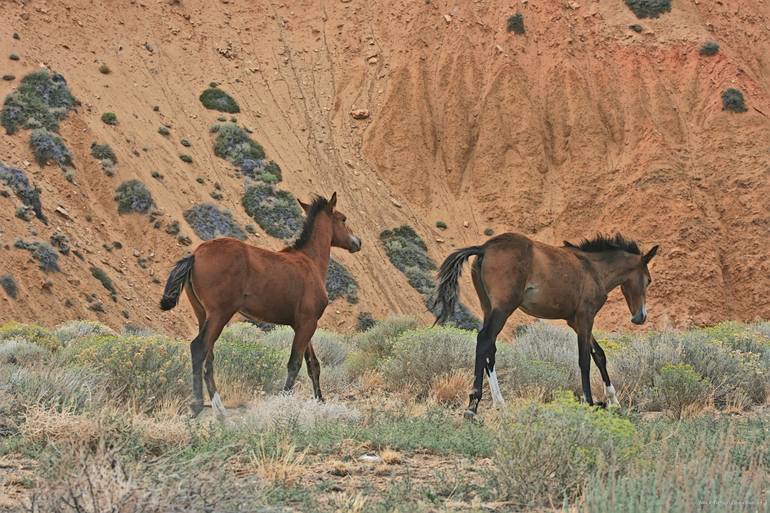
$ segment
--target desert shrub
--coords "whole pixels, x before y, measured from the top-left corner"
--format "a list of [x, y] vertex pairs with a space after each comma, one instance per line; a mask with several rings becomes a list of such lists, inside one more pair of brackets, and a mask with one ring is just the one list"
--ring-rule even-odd
[[183, 138], [181, 139], [180, 140], [180, 144], [185, 147], [189, 147], [191, 146], [191, 142], [190, 144], [189, 140]]
[[743, 94], [740, 90], [733, 88], [728, 88], [723, 92], [721, 96], [723, 104], [723, 110], [739, 113], [746, 112], [747, 110]]
[[5, 183], [16, 195], [24, 205], [31, 208], [34, 212], [36, 217], [40, 219], [47, 224], [47, 219], [42, 210], [42, 206], [40, 198], [39, 189], [31, 185], [27, 176], [22, 170], [15, 168], [7, 167], [0, 163], [0, 182]]
[[116, 335], [116, 333], [109, 327], [97, 321], [85, 320], [72, 320], [59, 325], [55, 330], [53, 334], [63, 346], [67, 346], [72, 341], [92, 336], [101, 335]]
[[[557, 389], [566, 389], [582, 395], [580, 376], [577, 358], [577, 347], [576, 336], [571, 331], [545, 322], [537, 322], [522, 328], [517, 332], [515, 340], [511, 347], [510, 361], [501, 361], [501, 355], [497, 356], [498, 368], [510, 369], [510, 382], [516, 393], [526, 395], [541, 390], [547, 397]], [[537, 375], [538, 370], [543, 372], [542, 376]]]
[[357, 331], [361, 332], [366, 331], [373, 327], [375, 325], [376, 321], [371, 312], [359, 312], [357, 316], [356, 327]]
[[261, 145], [252, 140], [246, 131], [233, 123], [224, 123], [216, 126], [216, 134], [214, 144], [214, 149], [215, 155], [227, 160], [240, 168], [246, 160], [258, 162], [265, 158], [265, 152]]
[[16, 300], [18, 292], [18, 287], [15, 280], [12, 275], [8, 274], [0, 276], [0, 287], [2, 287], [8, 297]]
[[236, 322], [225, 327], [220, 336], [219, 341], [224, 340], [231, 341], [235, 343], [261, 343], [265, 333], [257, 326], [251, 322]]
[[111, 397], [128, 402], [144, 411], [151, 411], [168, 401], [178, 401], [186, 397], [189, 391], [189, 369], [187, 345], [156, 336], [141, 337], [133, 336], [97, 336], [73, 341], [62, 351], [65, 362], [82, 366], [104, 374], [106, 381], [105, 385]]
[[490, 228], [486, 228], [484, 231], [484, 235], [488, 236], [492, 236], [494, 233], [494, 231]]
[[73, 166], [72, 155], [60, 137], [44, 128], [39, 128], [32, 131], [29, 142], [37, 163], [41, 166], [45, 166], [48, 162], [54, 162], [63, 168]]
[[105, 74], [110, 74], [111, 72], [110, 68], [109, 67], [106, 63], [101, 63], [98, 69], [100, 73]]
[[713, 41], [707, 41], [702, 45], [700, 49], [699, 54], [705, 56], [712, 56], [718, 53], [720, 48], [719, 44]]
[[451, 327], [435, 327], [406, 331], [394, 341], [392, 354], [382, 367], [387, 386], [395, 390], [400, 390], [407, 387], [421, 397], [427, 396], [432, 380], [439, 376], [446, 375], [458, 370], [466, 370], [471, 366], [475, 356], [475, 333]]
[[186, 163], [192, 163], [193, 161], [192, 157], [190, 155], [186, 154], [180, 154], [179, 156], [180, 160], [181, 160]]
[[281, 380], [284, 376], [286, 367], [286, 356], [285, 351], [272, 347], [259, 340], [238, 340], [231, 336], [218, 340], [215, 349], [215, 376], [223, 382], [236, 383], [258, 390], [275, 391], [280, 389]]
[[34, 344], [22, 339], [11, 339], [0, 342], [0, 363], [11, 364], [15, 364], [23, 366], [29, 366], [43, 361], [52, 353], [41, 345]]
[[117, 125], [118, 120], [117, 119], [117, 115], [113, 112], [106, 112], [102, 114], [101, 118], [102, 122], [108, 125]]
[[75, 100], [69, 90], [63, 77], [58, 74], [51, 74], [47, 71], [42, 70], [28, 74], [22, 79], [17, 89], [6, 97], [0, 117], [0, 122], [9, 135], [14, 133], [20, 128], [36, 128], [41, 127], [51, 131], [57, 131], [60, 122], [75, 105]]
[[90, 269], [92, 276], [98, 280], [102, 285], [110, 294], [114, 302], [117, 300], [117, 292], [111, 279], [103, 269], [93, 266]]
[[102, 376], [88, 369], [76, 369], [66, 368], [56, 365], [47, 365], [35, 369], [19, 367], [8, 373], [0, 373], [0, 382], [5, 390], [9, 393], [23, 406], [37, 406], [48, 409], [65, 410], [76, 413], [88, 410], [93, 410], [106, 403], [108, 395], [103, 387]]
[[21, 60], [20, 59], [19, 55], [15, 53], [11, 53], [10, 55], [9, 53], [9, 59], [15, 61]]
[[70, 242], [67, 236], [62, 233], [58, 231], [51, 235], [49, 241], [52, 246], [58, 249], [59, 253], [63, 255], [68, 255], [71, 249], [69, 244]]
[[685, 364], [673, 365], [664, 365], [656, 379], [653, 391], [664, 408], [671, 412], [674, 417], [678, 419], [690, 408], [696, 405], [702, 405], [706, 400], [709, 388], [700, 375], [689, 365]]
[[164, 126], [160, 126], [158, 129], [158, 133], [164, 136], [166, 136], [170, 135], [170, 129]]
[[147, 213], [155, 205], [150, 192], [142, 182], [136, 179], [132, 179], [124, 182], [117, 187], [114, 198], [118, 204], [118, 211], [120, 214], [133, 213]]
[[312, 337], [312, 344], [317, 357], [323, 366], [336, 367], [344, 363], [347, 356], [350, 351], [350, 346], [339, 334], [323, 330], [317, 330]]
[[29, 243], [23, 240], [19, 239], [14, 244], [16, 248], [23, 249], [31, 252], [32, 258], [38, 261], [39, 267], [46, 272], [59, 272], [60, 268], [58, 264], [58, 256], [56, 252], [49, 244], [42, 242], [35, 242]]
[[11, 74], [4, 74], [1, 78], [5, 81], [12, 81], [16, 79], [15, 75]]
[[227, 93], [217, 87], [209, 87], [201, 93], [199, 99], [206, 109], [229, 113], [237, 113], [241, 111], [236, 101]]
[[439, 229], [444, 230], [448, 228], [447, 224], [443, 221], [440, 220], [436, 222], [435, 226]]
[[490, 482], [498, 497], [508, 499], [523, 509], [546, 507], [575, 499], [591, 477], [611, 463], [621, 467], [634, 451], [635, 427], [629, 420], [616, 416], [605, 410], [599, 410], [577, 403], [571, 393], [566, 393], [550, 404], [531, 403], [514, 411], [499, 431], [494, 466], [490, 472]]
[[497, 369], [503, 369], [508, 379], [506, 381], [507, 387], [515, 396], [537, 398], [544, 401], [551, 401], [559, 391], [571, 388], [574, 380], [574, 371], [571, 367], [561, 363], [535, 359], [519, 359], [515, 356], [501, 364], [497, 364]]
[[185, 219], [199, 237], [204, 240], [210, 240], [219, 237], [233, 237], [242, 240], [246, 239], [246, 234], [234, 219], [231, 212], [211, 204], [198, 204], [183, 213]]
[[15, 340], [25, 341], [45, 348], [51, 351], [59, 350], [60, 344], [50, 331], [38, 325], [22, 324], [14, 322], [10, 322], [0, 326], [0, 341]]
[[96, 159], [102, 161], [106, 160], [111, 161], [112, 165], [117, 163], [117, 158], [114, 152], [111, 147], [107, 144], [98, 144], [94, 141], [91, 145], [91, 155]]
[[657, 18], [662, 14], [671, 11], [671, 0], [625, 0], [626, 5], [631, 9], [638, 18]]
[[244, 175], [250, 178], [270, 184], [279, 183], [282, 179], [282, 172], [280, 166], [272, 160], [268, 161], [265, 159], [256, 160], [248, 158], [244, 158], [240, 165], [241, 170]]
[[520, 35], [525, 33], [524, 20], [523, 14], [519, 13], [515, 13], [507, 19], [507, 32], [513, 32]]
[[296, 200], [291, 193], [284, 191], [277, 191], [272, 186], [265, 184], [257, 184], [248, 187], [242, 199], [242, 203], [247, 214], [254, 219], [265, 232], [271, 236], [286, 240], [298, 234], [303, 224], [302, 213]]
[[348, 303], [354, 304], [358, 302], [358, 298], [357, 293], [358, 289], [358, 285], [355, 279], [345, 266], [332, 258], [329, 262], [329, 266], [325, 285], [329, 300], [333, 301], [344, 296]]
[[637, 24], [632, 24], [628, 27], [632, 30], [637, 33], [641, 33], [643, 31], [643, 27], [641, 25]]
[[393, 354], [393, 349], [396, 339], [403, 333], [417, 328], [418, 323], [415, 318], [402, 316], [384, 319], [377, 322], [369, 329], [363, 332], [355, 334], [350, 340], [354, 348], [346, 363], [349, 371], [354, 377], [358, 377], [368, 370], [372, 370], [380, 368], [384, 361]]

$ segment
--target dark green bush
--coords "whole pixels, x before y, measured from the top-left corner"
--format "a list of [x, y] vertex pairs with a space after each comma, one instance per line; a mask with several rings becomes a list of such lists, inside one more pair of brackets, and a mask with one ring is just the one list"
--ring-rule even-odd
[[164, 136], [168, 136], [170, 133], [170, 129], [164, 126], [160, 126], [158, 129], [158, 133]]
[[114, 198], [118, 203], [118, 212], [122, 214], [137, 212], [138, 213], [147, 213], [155, 205], [150, 192], [142, 182], [136, 179], [132, 179], [124, 182], [117, 187]]
[[40, 166], [44, 166], [51, 161], [57, 164], [62, 168], [73, 166], [72, 155], [65, 145], [63, 140], [57, 135], [44, 128], [39, 128], [32, 131], [30, 138], [30, 146], [35, 156], [36, 161]]
[[0, 122], [9, 134], [13, 134], [20, 128], [45, 128], [52, 131], [57, 131], [60, 122], [75, 105], [75, 100], [67, 87], [65, 79], [60, 74], [50, 74], [44, 70], [31, 73], [22, 79], [17, 89], [5, 98], [3, 109], [0, 113]]
[[184, 213], [184, 217], [187, 222], [192, 228], [198, 237], [204, 240], [210, 240], [219, 237], [233, 237], [242, 240], [246, 239], [246, 234], [233, 218], [232, 213], [227, 210], [223, 210], [216, 206], [211, 204], [197, 204]]
[[523, 14], [519, 13], [515, 13], [507, 19], [507, 32], [513, 32], [520, 35], [525, 33], [524, 21]]
[[740, 90], [733, 88], [728, 88], [721, 95], [723, 103], [723, 110], [738, 113], [746, 112], [747, 110], [745, 103], [743, 94]]
[[638, 18], [657, 18], [662, 14], [671, 11], [671, 0], [625, 0], [626, 5], [631, 9]]
[[254, 219], [265, 232], [274, 237], [286, 240], [298, 234], [303, 225], [303, 217], [297, 201], [291, 193], [284, 191], [277, 191], [269, 184], [257, 184], [248, 187], [243, 197], [242, 203], [247, 214]]
[[216, 110], [221, 112], [234, 113], [240, 112], [240, 109], [236, 101], [228, 94], [217, 87], [209, 87], [201, 93], [199, 98], [201, 102], [207, 109]]
[[58, 255], [54, 249], [49, 244], [41, 242], [35, 242], [29, 243], [19, 238], [14, 245], [17, 248], [26, 250], [31, 252], [31, 256], [38, 261], [40, 268], [46, 272], [59, 272], [60, 270], [58, 263]]
[[265, 152], [261, 145], [252, 140], [246, 131], [232, 123], [224, 123], [219, 125], [215, 125], [216, 131], [216, 135], [214, 143], [214, 149], [215, 155], [228, 161], [237, 166], [241, 167], [245, 160], [260, 161], [265, 158]]
[[98, 144], [94, 141], [91, 145], [91, 155], [98, 160], [102, 161], [107, 160], [111, 161], [113, 164], [117, 163], [117, 158], [114, 152], [110, 146], [106, 144]]
[[192, 163], [193, 161], [192, 157], [190, 155], [186, 154], [180, 154], [179, 156], [180, 160], [181, 160], [186, 163]]
[[358, 302], [358, 298], [357, 293], [358, 289], [358, 285], [355, 279], [345, 266], [333, 259], [330, 259], [326, 280], [326, 289], [329, 300], [333, 301], [344, 296], [348, 303], [354, 304]]
[[654, 393], [663, 407], [672, 413], [675, 418], [680, 419], [687, 408], [700, 404], [702, 405], [707, 398], [709, 389], [708, 382], [703, 380], [702, 376], [694, 370], [692, 366], [687, 364], [668, 364], [663, 367], [655, 380]]
[[0, 182], [4, 183], [12, 190], [25, 206], [32, 208], [37, 218], [47, 224], [47, 219], [42, 210], [42, 206], [38, 189], [30, 184], [27, 176], [22, 170], [4, 166], [0, 161]]
[[9, 56], [9, 59], [15, 61], [21, 60], [20, 59], [19, 55], [15, 53], [11, 53]]
[[12, 81], [16, 79], [15, 75], [11, 74], [6, 74], [2, 76], [2, 79], [5, 81]]
[[266, 183], [272, 184], [280, 182], [282, 179], [282, 174], [281, 169], [278, 164], [273, 161], [268, 161], [264, 159], [256, 160], [246, 158], [241, 162], [240, 167], [243, 174], [253, 179], [262, 181]]
[[361, 332], [366, 331], [373, 327], [375, 325], [376, 321], [371, 313], [372, 312], [359, 312], [357, 318], [356, 329]]
[[448, 228], [447, 224], [443, 221], [440, 220], [436, 222], [436, 227], [442, 230], [444, 230]]
[[720, 47], [718, 43], [713, 41], [706, 41], [700, 49], [699, 54], [705, 56], [711, 56], [716, 55], [719, 51]]
[[103, 122], [108, 125], [116, 125], [117, 123], [117, 116], [115, 113], [111, 112], [106, 112], [102, 114], [101, 118], [102, 122]]
[[93, 266], [90, 269], [92, 276], [97, 279], [108, 292], [110, 292], [111, 297], [115, 302], [117, 299], [117, 292], [111, 279], [103, 269]]
[[17, 299], [18, 289], [15, 279], [10, 274], [6, 274], [0, 277], [0, 285], [8, 296], [13, 299]]
[[484, 235], [488, 236], [492, 236], [494, 233], [493, 229], [489, 228], [486, 228], [484, 231]]

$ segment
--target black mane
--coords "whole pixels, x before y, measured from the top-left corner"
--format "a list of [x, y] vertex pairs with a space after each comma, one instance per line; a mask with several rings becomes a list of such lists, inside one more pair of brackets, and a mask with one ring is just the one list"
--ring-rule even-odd
[[308, 210], [306, 219], [301, 232], [299, 236], [291, 246], [294, 249], [302, 249], [309, 241], [314, 228], [315, 219], [320, 212], [328, 207], [330, 201], [325, 198], [320, 196], [315, 196]]
[[597, 234], [593, 239], [585, 239], [576, 245], [564, 240], [564, 247], [568, 247], [578, 249], [582, 251], [594, 253], [608, 251], [625, 251], [634, 254], [641, 255], [641, 251], [638, 245], [635, 241], [626, 238], [619, 233], [614, 235], [602, 234]]

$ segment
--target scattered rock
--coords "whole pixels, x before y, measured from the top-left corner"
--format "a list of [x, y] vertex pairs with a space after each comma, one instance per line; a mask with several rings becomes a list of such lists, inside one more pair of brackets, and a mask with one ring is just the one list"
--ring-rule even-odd
[[353, 119], [360, 120], [366, 119], [369, 118], [370, 114], [369, 110], [365, 109], [355, 109], [350, 112], [350, 114]]
[[446, 23], [450, 23], [452, 20], [452, 16], [448, 14], [446, 14], [443, 16], [446, 22]]
[[373, 463], [378, 463], [382, 462], [382, 458], [380, 456], [376, 455], [368, 454], [364, 454], [358, 458], [359, 461]]
[[68, 220], [72, 220], [72, 218], [66, 209], [61, 206], [57, 206], [55, 210], [55, 212], [64, 218]]
[[391, 203], [396, 207], [398, 208], [402, 208], [402, 204], [399, 202], [394, 198], [390, 198]]

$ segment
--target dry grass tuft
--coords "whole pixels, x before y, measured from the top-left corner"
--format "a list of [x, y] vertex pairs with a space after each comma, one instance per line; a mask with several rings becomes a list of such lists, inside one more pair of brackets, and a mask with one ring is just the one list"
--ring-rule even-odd
[[343, 492], [342, 492], [335, 495], [333, 499], [334, 511], [336, 513], [361, 513], [367, 510], [367, 500], [364, 494], [361, 492], [349, 495]]
[[89, 444], [97, 441], [104, 430], [98, 419], [82, 415], [74, 414], [67, 410], [59, 411], [53, 408], [48, 409], [37, 405], [33, 405], [27, 408], [21, 430], [24, 437], [31, 442], [78, 444]]
[[259, 447], [250, 454], [250, 462], [257, 476], [273, 485], [290, 486], [294, 484], [302, 474], [306, 451], [298, 452], [293, 444], [286, 440], [273, 447], [267, 448], [262, 440]]
[[325, 463], [329, 473], [335, 476], [342, 477], [350, 475], [352, 472], [351, 466], [347, 463], [337, 459], [333, 459]]
[[380, 456], [382, 458], [383, 462], [389, 465], [394, 465], [402, 463], [403, 459], [402, 455], [398, 452], [387, 448], [381, 451]]
[[362, 389], [365, 393], [372, 393], [380, 391], [384, 388], [385, 384], [384, 378], [380, 372], [376, 370], [366, 370], [361, 376], [359, 381]]
[[281, 395], [269, 397], [261, 403], [254, 404], [251, 412], [243, 416], [244, 423], [260, 428], [266, 428], [276, 426], [288, 426], [306, 428], [310, 428], [326, 422], [357, 422], [361, 416], [357, 410], [342, 404], [336, 404], [331, 402], [321, 403], [313, 399], [306, 399], [300, 398], [295, 395]]
[[469, 372], [465, 370], [457, 370], [452, 373], [438, 376], [434, 379], [430, 388], [429, 397], [438, 404], [453, 406], [462, 406], [472, 386], [472, 378]]

